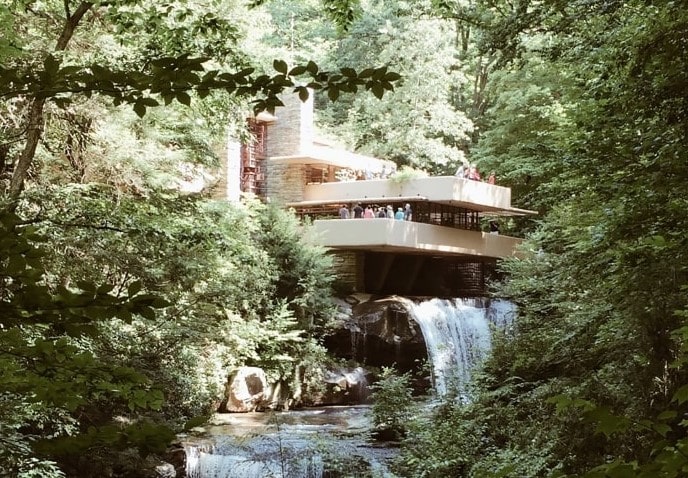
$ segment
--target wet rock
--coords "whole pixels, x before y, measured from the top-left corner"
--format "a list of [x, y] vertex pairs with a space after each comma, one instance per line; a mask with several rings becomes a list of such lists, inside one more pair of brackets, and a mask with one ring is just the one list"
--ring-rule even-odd
[[311, 398], [311, 405], [319, 406], [324, 405], [344, 405], [361, 404], [365, 403], [371, 393], [368, 387], [369, 377], [370, 373], [360, 366], [355, 368], [341, 368], [334, 370], [326, 370], [323, 382], [325, 385], [324, 391], [320, 394]]
[[175, 476], [181, 477], [185, 476], [186, 464], [186, 453], [182, 443], [176, 442], [170, 445], [167, 450], [165, 456], [165, 460], [172, 465], [175, 471]]
[[354, 360], [365, 365], [378, 366], [394, 366], [401, 371], [417, 370], [419, 362], [426, 360], [427, 353], [422, 333], [419, 326], [411, 316], [408, 299], [392, 296], [385, 298], [361, 302], [352, 306], [350, 316], [339, 320], [337, 330], [325, 340], [325, 344], [332, 353], [342, 358]]
[[264, 371], [260, 368], [256, 367], [240, 367], [231, 374], [228, 383], [226, 390], [226, 402], [224, 407], [224, 411], [242, 413], [254, 411], [265, 407], [270, 400], [271, 394]]
[[336, 306], [335, 321], [344, 321], [351, 317], [352, 313], [352, 304], [345, 300], [335, 298], [332, 302]]
[[158, 465], [154, 469], [155, 475], [153, 475], [157, 478], [173, 478], [177, 477], [177, 473], [173, 464], [167, 463], [163, 463]]
[[[267, 409], [274, 410], [287, 410], [300, 403], [302, 391], [301, 390], [301, 384], [297, 383], [294, 391], [286, 381], [279, 381], [270, 385], [269, 395], [265, 404]], [[299, 373], [299, 367], [297, 367], [296, 371], [297, 377]]]
[[400, 443], [406, 436], [406, 432], [398, 429], [386, 427], [378, 427], [371, 432], [371, 436], [374, 440], [382, 442]]

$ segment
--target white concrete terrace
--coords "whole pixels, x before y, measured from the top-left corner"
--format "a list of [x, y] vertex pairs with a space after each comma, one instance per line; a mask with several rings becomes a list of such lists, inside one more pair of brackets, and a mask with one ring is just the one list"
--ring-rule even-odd
[[491, 258], [500, 258], [512, 256], [521, 256], [518, 246], [523, 240], [507, 236], [420, 223], [383, 218], [373, 219], [346, 219], [316, 220], [313, 224], [319, 243], [328, 248], [350, 250], [360, 250], [380, 252], [427, 254], [443, 256], [467, 256]]
[[382, 203], [394, 201], [425, 201], [465, 208], [470, 210], [499, 215], [522, 215], [535, 214], [537, 212], [511, 207], [511, 188], [449, 176], [414, 178], [401, 181], [390, 179], [378, 179], [358, 181], [331, 182], [305, 185], [302, 201], [290, 203], [286, 205], [297, 208], [317, 205], [344, 203]]

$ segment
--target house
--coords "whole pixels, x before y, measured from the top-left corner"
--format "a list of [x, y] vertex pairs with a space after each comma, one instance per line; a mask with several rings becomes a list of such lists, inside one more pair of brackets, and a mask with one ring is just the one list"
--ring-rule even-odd
[[[391, 174], [397, 166], [392, 162], [349, 152], [317, 138], [313, 122], [313, 94], [303, 103], [295, 94], [283, 97], [285, 105], [273, 115], [262, 113], [248, 120], [253, 140], [233, 149], [235, 156], [228, 169], [227, 192], [229, 197], [238, 200], [241, 193], [249, 192], [292, 209], [299, 215], [311, 218], [320, 241], [333, 256], [340, 285], [350, 290], [375, 294], [395, 294], [415, 296], [479, 296], [486, 294], [486, 281], [496, 275], [496, 264], [499, 259], [520, 254], [518, 247], [522, 239], [481, 231], [487, 218], [531, 214], [535, 212], [512, 207], [510, 188], [451, 176], [404, 178]], [[413, 214], [410, 222], [384, 218], [364, 219], [339, 219], [338, 210], [344, 204], [350, 209], [358, 203], [376, 208], [391, 206], [395, 210], [410, 205]]]

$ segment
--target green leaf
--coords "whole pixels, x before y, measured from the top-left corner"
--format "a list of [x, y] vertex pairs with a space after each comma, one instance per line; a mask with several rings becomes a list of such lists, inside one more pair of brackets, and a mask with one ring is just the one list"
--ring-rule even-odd
[[106, 294], [110, 292], [114, 289], [115, 286], [111, 284], [103, 284], [99, 286], [98, 285], [96, 292], [99, 294]]
[[308, 89], [304, 87], [301, 87], [296, 90], [298, 90], [298, 94], [301, 101], [304, 102], [308, 99], [309, 95]]
[[245, 68], [234, 74], [236, 75], [233, 76], [238, 77], [245, 77], [251, 74], [255, 71], [255, 68], [249, 67], [250, 68]]
[[317, 75], [319, 69], [317, 65], [317, 64], [312, 61], [309, 61], [306, 66], [306, 70], [312, 75], [314, 76]]
[[171, 303], [163, 298], [159, 297], [156, 297], [152, 302], [150, 306], [154, 308], [163, 308], [167, 307], [172, 304]]
[[676, 402], [680, 405], [681, 405], [687, 401], [688, 401], [688, 385], [684, 385], [678, 389], [674, 394], [671, 400], [672, 402]]
[[366, 78], [370, 77], [375, 73], [375, 69], [369, 68], [362, 70], [358, 75], [359, 78]]
[[653, 429], [659, 433], [662, 437], [666, 437], [669, 432], [671, 431], [671, 427], [669, 425], [662, 423], [657, 423], [653, 425]]
[[667, 410], [662, 412], [657, 416], [657, 420], [663, 421], [668, 420], [670, 420], [678, 416], [677, 412], [673, 410]]
[[384, 94], [384, 89], [381, 84], [377, 83], [376, 83], [372, 85], [371, 90], [375, 97], [381, 100]]
[[109, 70], [98, 64], [91, 64], [89, 68], [97, 80], [107, 80], [111, 78], [112, 72]]
[[156, 318], [156, 314], [153, 308], [149, 307], [144, 307], [139, 310], [138, 311], [139, 314], [146, 319], [150, 320], [154, 320]]
[[97, 287], [96, 284], [91, 281], [77, 281], [77, 286], [82, 290], [87, 292], [91, 292], [95, 293], [97, 291]]
[[176, 97], [177, 101], [182, 104], [186, 106], [190, 106], [191, 102], [191, 98], [189, 94], [185, 92], [181, 91], [176, 93]]
[[387, 67], [381, 67], [376, 69], [375, 69], [372, 75], [372, 79], [377, 81], [381, 81], [383, 79], [387, 72]]
[[120, 319], [126, 323], [131, 323], [132, 319], [132, 315], [130, 311], [126, 309], [121, 309], [117, 312], [116, 316]]
[[145, 115], [146, 111], [146, 107], [142, 101], [141, 100], [137, 100], [134, 104], [133, 108], [136, 114], [142, 119]]
[[129, 298], [135, 295], [139, 292], [140, 292], [142, 288], [142, 284], [141, 281], [135, 281], [129, 285], [127, 289], [128, 294]]
[[614, 415], [605, 407], [597, 407], [584, 413], [588, 420], [592, 421], [597, 423], [596, 430], [597, 433], [602, 433], [608, 436], [612, 435], [613, 433], [625, 431], [629, 428], [631, 422], [627, 418]]
[[296, 76], [301, 75], [307, 71], [307, 70], [306, 66], [302, 65], [298, 65], [290, 70], [287, 74], [291, 76]]
[[286, 75], [288, 71], [288, 66], [286, 62], [282, 60], [277, 60], [277, 59], [273, 61], [273, 68], [280, 73]]

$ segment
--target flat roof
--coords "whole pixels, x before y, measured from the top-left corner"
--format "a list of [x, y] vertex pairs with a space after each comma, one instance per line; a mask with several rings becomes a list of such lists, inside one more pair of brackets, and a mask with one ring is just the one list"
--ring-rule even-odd
[[280, 164], [314, 164], [329, 165], [337, 167], [363, 171], [368, 170], [374, 173], [379, 172], [384, 168], [396, 168], [396, 164], [391, 161], [363, 155], [333, 148], [327, 146], [313, 145], [298, 154], [285, 156], [274, 156], [266, 158], [270, 162]]

